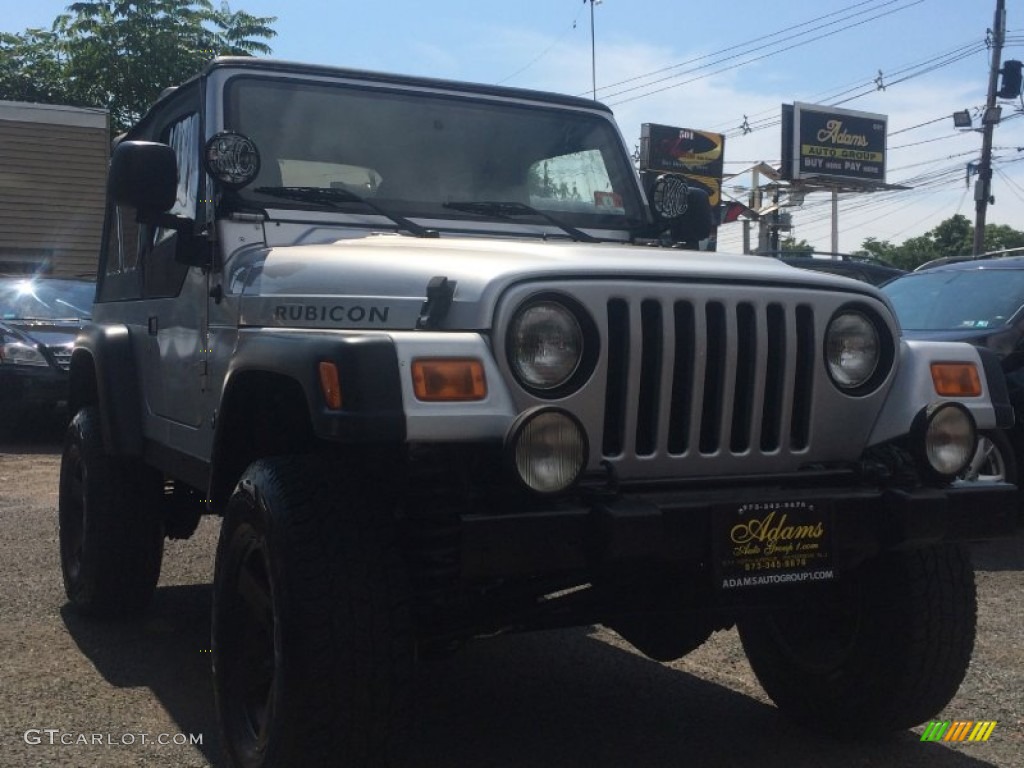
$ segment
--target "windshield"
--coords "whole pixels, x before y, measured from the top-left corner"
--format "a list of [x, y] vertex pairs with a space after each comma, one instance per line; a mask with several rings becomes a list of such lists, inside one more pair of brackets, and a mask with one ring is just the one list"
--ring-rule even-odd
[[[267, 208], [310, 208], [298, 200], [285, 200], [256, 191], [260, 187], [314, 187], [347, 190], [398, 214], [439, 219], [479, 220], [501, 216], [450, 207], [450, 203], [505, 202], [526, 205], [576, 227], [628, 229], [642, 222], [641, 203], [636, 188], [635, 173], [612, 121], [601, 116], [570, 109], [425, 93], [239, 76], [228, 85], [225, 129], [247, 134], [256, 144], [262, 157], [259, 177], [240, 194]], [[366, 213], [366, 207], [347, 202], [345, 212]]]
[[20, 319], [70, 319], [89, 318], [95, 294], [95, 283], [84, 281], [18, 278], [0, 280], [0, 318], [5, 320]]
[[884, 286], [882, 290], [890, 297], [904, 330], [962, 330], [996, 328], [1006, 324], [1024, 302], [1024, 270], [991, 269], [956, 270], [955, 271], [927, 272], [904, 276]]

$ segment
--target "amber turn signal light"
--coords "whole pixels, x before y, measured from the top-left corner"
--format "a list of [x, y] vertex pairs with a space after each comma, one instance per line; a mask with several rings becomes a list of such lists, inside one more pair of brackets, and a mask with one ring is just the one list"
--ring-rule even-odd
[[327, 407], [333, 410], [340, 410], [342, 407], [342, 395], [340, 385], [339, 373], [336, 365], [331, 362], [323, 361], [319, 363], [319, 378], [321, 388]]
[[470, 401], [481, 400], [486, 397], [487, 391], [483, 365], [478, 359], [446, 359], [430, 358], [413, 360], [411, 368], [415, 397], [422, 401]]
[[979, 374], [974, 363], [960, 363], [946, 362], [946, 363], [931, 363], [931, 373], [935, 390], [938, 395], [946, 397], [978, 397], [983, 393]]

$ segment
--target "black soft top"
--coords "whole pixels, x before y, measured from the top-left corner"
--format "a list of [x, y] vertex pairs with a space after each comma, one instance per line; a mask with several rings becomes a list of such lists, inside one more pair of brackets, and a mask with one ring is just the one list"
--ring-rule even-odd
[[[287, 74], [342, 77], [377, 83], [455, 91], [466, 93], [523, 99], [576, 108], [595, 109], [611, 114], [610, 108], [600, 102], [580, 97], [535, 90], [451, 80], [385, 73], [246, 56], [213, 58], [199, 73], [181, 85], [200, 79], [219, 69], [228, 68]], [[163, 92], [157, 104], [176, 90], [169, 88]]]

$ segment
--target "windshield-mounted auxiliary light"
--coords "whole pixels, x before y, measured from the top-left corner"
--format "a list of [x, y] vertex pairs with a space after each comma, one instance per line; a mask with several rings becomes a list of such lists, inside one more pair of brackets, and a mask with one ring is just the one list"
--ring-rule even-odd
[[654, 209], [662, 219], [669, 220], [681, 217], [687, 212], [689, 200], [689, 187], [683, 178], [674, 174], [666, 173], [658, 176], [654, 183], [652, 193], [652, 201]]
[[912, 434], [919, 460], [923, 460], [927, 468], [944, 479], [951, 480], [961, 473], [972, 460], [977, 444], [977, 432], [975, 420], [969, 410], [959, 402], [933, 403], [921, 411], [916, 421]]
[[505, 440], [505, 453], [513, 474], [527, 489], [540, 494], [555, 494], [566, 490], [575, 484], [588, 465], [589, 447], [585, 430], [577, 418], [563, 409], [547, 406], [538, 406], [521, 413], [510, 427]]
[[232, 189], [240, 189], [253, 181], [258, 175], [261, 164], [259, 151], [254, 142], [245, 135], [228, 131], [224, 131], [213, 136], [206, 144], [204, 150], [204, 165], [207, 172], [225, 186]]

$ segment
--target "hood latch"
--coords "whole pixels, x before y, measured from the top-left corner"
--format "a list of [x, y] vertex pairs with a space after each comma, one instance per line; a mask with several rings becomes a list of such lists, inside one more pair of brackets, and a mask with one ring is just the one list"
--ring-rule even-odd
[[436, 276], [430, 279], [426, 291], [427, 300], [423, 303], [416, 325], [417, 330], [431, 330], [437, 328], [446, 316], [451, 305], [458, 281], [452, 281], [444, 276]]

